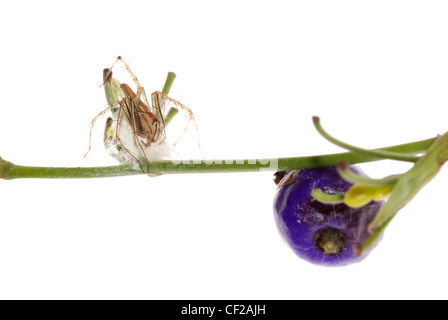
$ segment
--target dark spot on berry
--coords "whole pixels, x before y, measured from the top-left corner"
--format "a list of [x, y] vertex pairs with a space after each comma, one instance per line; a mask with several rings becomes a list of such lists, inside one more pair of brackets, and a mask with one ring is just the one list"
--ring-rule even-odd
[[293, 183], [296, 181], [298, 174], [300, 170], [289, 170], [285, 171], [277, 171], [274, 175], [274, 181], [276, 185], [280, 188]]
[[278, 171], [274, 173], [274, 182], [277, 186], [278, 185], [282, 178], [283, 178], [287, 171]]
[[314, 239], [315, 247], [327, 256], [329, 255], [336, 256], [343, 252], [347, 245], [346, 237], [342, 231], [329, 227], [319, 231], [315, 233]]

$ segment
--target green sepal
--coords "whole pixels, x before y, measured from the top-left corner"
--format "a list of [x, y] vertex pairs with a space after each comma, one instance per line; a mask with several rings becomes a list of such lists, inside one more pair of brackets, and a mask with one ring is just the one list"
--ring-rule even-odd
[[316, 200], [322, 203], [327, 204], [336, 204], [343, 203], [345, 194], [332, 194], [326, 193], [322, 190], [318, 188], [314, 188], [311, 192], [311, 196]]
[[377, 229], [382, 227], [395, 216], [397, 212], [413, 198], [423, 186], [427, 184], [439, 171], [441, 167], [448, 159], [448, 132], [438, 137], [434, 143], [430, 146], [426, 152], [414, 165], [409, 171], [401, 175], [400, 176], [391, 192], [390, 192], [388, 201], [385, 203], [369, 226], [369, 231], [373, 233]]

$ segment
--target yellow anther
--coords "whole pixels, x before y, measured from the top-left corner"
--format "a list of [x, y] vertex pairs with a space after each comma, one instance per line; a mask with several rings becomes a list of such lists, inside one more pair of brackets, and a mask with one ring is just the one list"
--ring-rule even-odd
[[345, 204], [350, 207], [355, 208], [361, 207], [365, 205], [371, 201], [374, 195], [374, 189], [373, 191], [371, 187], [361, 186], [363, 185], [356, 185], [356, 184], [350, 188], [346, 193], [344, 199]]
[[387, 196], [393, 187], [391, 186], [372, 187], [355, 184], [346, 192], [344, 199], [344, 203], [348, 206], [354, 208], [358, 208], [363, 206], [367, 204], [373, 200], [377, 201], [382, 199]]

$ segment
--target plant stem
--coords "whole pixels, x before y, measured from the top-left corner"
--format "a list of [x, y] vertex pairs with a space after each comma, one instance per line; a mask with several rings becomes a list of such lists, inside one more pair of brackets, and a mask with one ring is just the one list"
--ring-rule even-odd
[[163, 87], [162, 92], [168, 95], [170, 91], [174, 81], [176, 77], [176, 74], [173, 72], [168, 72], [167, 77], [165, 81], [165, 83]]
[[347, 163], [342, 162], [337, 166], [337, 171], [340, 177], [346, 181], [352, 184], [356, 184], [365, 186], [370, 187], [382, 187], [393, 186], [398, 180], [400, 176], [399, 174], [390, 176], [380, 179], [374, 179], [362, 176], [357, 174], [352, 171]]
[[[175, 78], [176, 78], [176, 74], [172, 72], [168, 72], [166, 80], [163, 88], [162, 91], [164, 94], [168, 95], [170, 91]], [[164, 119], [165, 125], [166, 127], [170, 123], [173, 118], [177, 115], [178, 111], [178, 110], [174, 108], [170, 108], [166, 115]]]
[[313, 123], [317, 131], [326, 139], [334, 144], [343, 148], [359, 154], [363, 154], [367, 156], [379, 157], [383, 159], [388, 159], [404, 161], [412, 162], [416, 162], [419, 158], [419, 157], [412, 154], [403, 154], [399, 152], [392, 152], [389, 150], [371, 150], [365, 149], [350, 145], [339, 140], [333, 137], [324, 130], [320, 123], [319, 117], [315, 116], [313, 118]]
[[[381, 160], [381, 158], [359, 154], [351, 152], [316, 156], [283, 158], [260, 159], [244, 160], [204, 160], [166, 161], [149, 162], [149, 174], [155, 174], [208, 173], [247, 172], [287, 170], [313, 168], [330, 167], [338, 165], [339, 162], [344, 161], [351, 164], [368, 162]], [[7, 179], [30, 178], [93, 178], [122, 176], [144, 174], [148, 174], [143, 172], [134, 165], [127, 165], [100, 167], [33, 167], [16, 165], [0, 158], [0, 178]], [[436, 138], [430, 139], [394, 146], [378, 149], [379, 150], [404, 153], [417, 153], [424, 152], [434, 142]]]

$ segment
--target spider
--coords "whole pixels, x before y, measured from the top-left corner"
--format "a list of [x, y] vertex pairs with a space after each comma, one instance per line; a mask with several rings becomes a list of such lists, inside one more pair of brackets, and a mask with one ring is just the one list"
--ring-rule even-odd
[[[192, 121], [198, 134], [198, 128], [192, 111], [181, 103], [169, 97], [161, 91], [156, 91], [151, 94], [151, 106], [149, 103], [144, 89], [121, 56], [119, 56], [109, 69], [105, 69], [103, 73], [105, 90], [113, 93], [113, 102], [109, 101], [109, 106], [92, 119], [89, 140], [89, 148], [86, 154], [91, 150], [91, 138], [94, 125], [97, 119], [110, 110], [113, 116], [107, 119], [104, 140], [106, 148], [110, 154], [122, 164], [131, 162], [138, 163], [141, 170], [145, 172], [142, 162], [146, 162], [146, 172], [149, 172], [149, 160], [165, 160], [170, 157], [171, 148], [166, 144], [165, 119], [168, 114], [165, 109], [167, 103], [172, 103], [175, 109], [184, 111], [188, 117], [188, 121], [184, 129], [172, 147], [178, 143]], [[112, 69], [119, 60], [124, 66], [138, 88], [136, 93], [126, 84], [112, 78]], [[198, 135], [198, 146], [200, 151], [199, 139]]]

